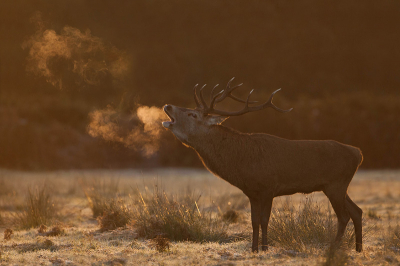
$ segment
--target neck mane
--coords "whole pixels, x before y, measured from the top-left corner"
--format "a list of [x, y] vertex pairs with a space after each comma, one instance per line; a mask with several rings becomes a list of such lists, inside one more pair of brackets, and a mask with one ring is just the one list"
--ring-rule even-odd
[[243, 152], [246, 141], [249, 135], [224, 126], [217, 125], [211, 126], [208, 133], [198, 137], [189, 142], [189, 146], [193, 148], [198, 154], [203, 164], [209, 171], [238, 187], [241, 187], [236, 177], [226, 174], [226, 171], [230, 169], [233, 162], [234, 164], [237, 157]]

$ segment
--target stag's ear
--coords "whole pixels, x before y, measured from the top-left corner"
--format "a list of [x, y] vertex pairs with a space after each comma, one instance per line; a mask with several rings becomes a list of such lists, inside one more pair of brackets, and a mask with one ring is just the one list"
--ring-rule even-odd
[[228, 118], [230, 118], [225, 116], [212, 115], [208, 115], [205, 117], [205, 121], [207, 125], [218, 125], [220, 124]]

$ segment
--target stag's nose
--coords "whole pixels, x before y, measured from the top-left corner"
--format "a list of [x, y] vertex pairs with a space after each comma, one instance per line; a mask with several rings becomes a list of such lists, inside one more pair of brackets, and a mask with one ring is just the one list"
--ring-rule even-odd
[[164, 111], [168, 112], [172, 111], [172, 106], [170, 105], [165, 105], [164, 107]]

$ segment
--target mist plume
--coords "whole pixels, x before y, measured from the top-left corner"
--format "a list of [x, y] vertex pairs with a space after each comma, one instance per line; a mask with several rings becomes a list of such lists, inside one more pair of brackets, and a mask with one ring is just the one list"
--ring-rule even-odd
[[[111, 89], [114, 82], [123, 80], [130, 68], [131, 59], [124, 52], [111, 45], [106, 45], [100, 38], [91, 35], [90, 30], [83, 31], [66, 25], [59, 33], [52, 29], [47, 29], [39, 11], [30, 20], [38, 27], [36, 33], [23, 43], [22, 47], [29, 50], [27, 70], [32, 73], [45, 78], [47, 82], [61, 89], [66, 87], [80, 91], [82, 87], [89, 86], [98, 90]], [[90, 120], [87, 131], [90, 136], [102, 138], [107, 141], [122, 143], [126, 146], [140, 152], [146, 157], [150, 157], [158, 150], [162, 131], [161, 120], [166, 117], [163, 111], [158, 107], [139, 106], [136, 111], [131, 114], [126, 114], [109, 106], [104, 109], [99, 109], [89, 113]], [[125, 85], [120, 86], [126, 91]]]
[[61, 88], [65, 87], [64, 83], [69, 83], [95, 86], [105, 82], [120, 80], [128, 73], [130, 62], [125, 53], [112, 46], [107, 45], [99, 38], [91, 35], [90, 29], [82, 32], [78, 29], [69, 26], [65, 26], [59, 34], [54, 30], [45, 28], [44, 24], [40, 17], [40, 13], [37, 13], [32, 19], [37, 26], [37, 32], [21, 45], [25, 49], [29, 49], [27, 70], [37, 75], [45, 78], [48, 82], [57, 87]]
[[162, 109], [156, 107], [140, 106], [136, 111], [136, 112], [130, 115], [123, 114], [108, 106], [106, 109], [93, 111], [89, 114], [90, 122], [87, 129], [89, 134], [93, 137], [100, 137], [108, 141], [118, 142], [124, 144], [125, 146], [141, 152], [144, 156], [149, 157], [153, 155], [158, 151], [162, 132], [161, 121], [166, 118], [166, 116]]

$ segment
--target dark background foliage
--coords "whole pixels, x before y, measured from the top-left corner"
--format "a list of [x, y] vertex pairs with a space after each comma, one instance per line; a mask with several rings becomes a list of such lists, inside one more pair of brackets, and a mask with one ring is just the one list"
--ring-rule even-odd
[[[125, 110], [130, 110], [138, 104], [160, 106], [169, 103], [194, 108], [191, 88], [197, 83], [224, 84], [232, 77], [244, 83], [242, 96], [255, 87], [254, 99], [266, 99], [272, 91], [282, 88], [275, 98], [275, 103], [283, 108], [295, 107], [291, 113], [283, 114], [268, 110], [229, 119], [225, 125], [247, 132], [264, 132], [292, 139], [333, 139], [360, 147], [365, 157], [363, 166], [367, 168], [398, 168], [400, 158], [400, 97], [398, 88], [400, 84], [400, 36], [398, 32], [400, 2], [384, 0], [328, 1], [307, 0], [299, 1], [221, 1], [148, 0], [128, 1], [62, 0], [55, 1], [39, 0], [24, 1], [0, 1], [0, 167], [22, 169], [105, 168], [147, 166], [200, 166], [199, 161], [193, 151], [185, 148], [169, 134], [164, 134], [159, 152], [151, 158], [145, 158], [138, 152], [117, 144], [90, 137], [86, 132], [89, 111], [109, 105], [123, 105]], [[64, 26], [70, 26], [83, 31], [89, 29], [94, 36], [126, 53], [132, 62], [132, 66], [122, 84], [104, 83], [100, 86], [89, 86], [71, 82], [61, 90], [48, 83], [45, 79], [28, 72], [28, 50], [21, 45], [38, 30], [32, 19], [39, 11], [46, 28], [60, 32]], [[231, 102], [224, 107], [233, 109], [241, 107]]]

